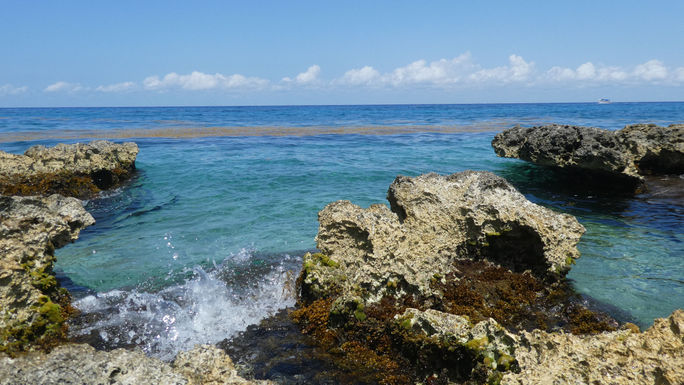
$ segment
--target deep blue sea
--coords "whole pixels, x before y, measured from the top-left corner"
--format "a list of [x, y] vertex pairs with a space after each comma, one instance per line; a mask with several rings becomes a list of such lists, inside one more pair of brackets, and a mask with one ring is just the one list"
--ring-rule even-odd
[[72, 336], [92, 335], [114, 346], [137, 345], [163, 360], [198, 343], [213, 343], [232, 336], [282, 308], [293, 306], [292, 286], [304, 252], [314, 249], [318, 211], [330, 202], [344, 198], [362, 206], [385, 202], [386, 190], [396, 176], [433, 172], [448, 174], [469, 169], [488, 170], [505, 177], [532, 201], [575, 216], [588, 229], [578, 246], [582, 254], [570, 274], [575, 289], [623, 320], [631, 320], [644, 327], [684, 306], [684, 202], [680, 175], [659, 179], [658, 189], [634, 197], [564, 185], [551, 171], [517, 160], [498, 158], [489, 144], [496, 133], [511, 126], [562, 123], [618, 129], [630, 123], [684, 124], [684, 103], [576, 104], [390, 105], [376, 106], [183, 107], [147, 108], [46, 108], [0, 109], [0, 150], [21, 154], [30, 146], [108, 138], [117, 141], [134, 141], [139, 145], [138, 174], [130, 184], [86, 203], [98, 223], [82, 232], [78, 241], [57, 251], [57, 272], [64, 285], [70, 288], [83, 315], [71, 328]]

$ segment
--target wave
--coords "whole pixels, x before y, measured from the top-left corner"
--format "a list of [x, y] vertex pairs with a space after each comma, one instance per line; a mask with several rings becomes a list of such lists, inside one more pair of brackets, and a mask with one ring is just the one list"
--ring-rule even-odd
[[[294, 305], [294, 272], [295, 258], [285, 257], [278, 263], [267, 267], [268, 271], [264, 272], [264, 265], [255, 269], [247, 268], [236, 274], [234, 262], [241, 257], [231, 256], [230, 260], [210, 271], [198, 267], [192, 268], [192, 277], [179, 284], [171, 286], [157, 292], [147, 292], [139, 290], [115, 290], [88, 295], [72, 303], [82, 313], [70, 322], [70, 337], [76, 342], [86, 342], [98, 348], [107, 350], [116, 348], [137, 346], [150, 355], [170, 362], [179, 351], [191, 349], [195, 344], [213, 344], [235, 335], [239, 332], [280, 310]], [[249, 261], [250, 251], [243, 250], [243, 261]]]

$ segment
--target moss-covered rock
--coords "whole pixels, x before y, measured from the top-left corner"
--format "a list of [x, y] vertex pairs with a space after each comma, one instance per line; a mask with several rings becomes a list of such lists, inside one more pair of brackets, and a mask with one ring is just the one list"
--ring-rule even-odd
[[55, 261], [54, 250], [76, 239], [81, 229], [94, 223], [92, 216], [86, 212], [79, 200], [58, 195], [54, 195], [47, 197], [0, 197], [0, 351], [11, 354], [36, 348], [48, 349], [66, 338], [66, 320], [71, 312], [70, 299], [66, 290], [59, 288], [52, 270]]

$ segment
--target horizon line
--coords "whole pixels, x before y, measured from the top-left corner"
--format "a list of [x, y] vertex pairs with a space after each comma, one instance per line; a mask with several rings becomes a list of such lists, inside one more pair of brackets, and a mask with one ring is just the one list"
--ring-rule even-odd
[[[439, 106], [462, 105], [509, 105], [532, 104], [598, 104], [597, 101], [584, 101], [578, 102], [483, 102], [461, 103], [372, 103], [350, 104], [256, 104], [234, 105], [141, 105], [139, 106], [133, 105], [85, 106], [18, 106], [14, 107], [0, 106], [0, 109], [29, 109], [52, 108], [150, 108], [211, 108], [234, 107], [334, 107], [357, 106], [429, 106], [434, 105]], [[667, 100], [665, 101], [612, 101], [608, 104], [624, 104], [647, 103], [684, 103], [684, 100]]]

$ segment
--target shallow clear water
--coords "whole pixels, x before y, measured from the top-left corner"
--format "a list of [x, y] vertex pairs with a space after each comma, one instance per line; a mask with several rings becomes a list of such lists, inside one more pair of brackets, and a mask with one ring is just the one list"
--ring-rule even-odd
[[[331, 201], [346, 199], [362, 206], [385, 202], [386, 189], [396, 176], [433, 172], [445, 174], [471, 169], [492, 171], [507, 178], [531, 200], [576, 216], [588, 230], [579, 245], [582, 255], [569, 275], [577, 290], [613, 308], [614, 313], [645, 326], [684, 304], [684, 208], [679, 177], [659, 190], [674, 189], [673, 193], [628, 197], [566, 185], [547, 170], [520, 161], [498, 158], [489, 145], [496, 132], [518, 123], [525, 125], [554, 122], [599, 126], [613, 130], [635, 122], [684, 123], [684, 103], [631, 103], [606, 105], [586, 104], [548, 104], [437, 106], [243, 107], [172, 108], [0, 109], [0, 150], [20, 153], [33, 144], [53, 144], [61, 140], [48, 139], [68, 131], [89, 138], [120, 130], [131, 130], [140, 148], [137, 177], [128, 185], [87, 203], [98, 223], [82, 232], [79, 241], [57, 251], [59, 276], [67, 276], [84, 314], [71, 328], [74, 335], [104, 343], [135, 344], [160, 357], [169, 359], [175, 352], [198, 343], [217, 342], [293, 303], [290, 288], [303, 252], [314, 249], [318, 211]], [[193, 137], [199, 127], [246, 127], [235, 136]], [[144, 133], [172, 127], [184, 138], [164, 138]], [[267, 126], [288, 133], [282, 136], [243, 134]], [[362, 135], [352, 127], [391, 127], [381, 135]], [[41, 140], [2, 140], [14, 136]], [[400, 130], [408, 126], [420, 128], [409, 133]], [[334, 135], [325, 129], [330, 127], [340, 128]], [[326, 135], [310, 135], [320, 129]]]

